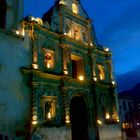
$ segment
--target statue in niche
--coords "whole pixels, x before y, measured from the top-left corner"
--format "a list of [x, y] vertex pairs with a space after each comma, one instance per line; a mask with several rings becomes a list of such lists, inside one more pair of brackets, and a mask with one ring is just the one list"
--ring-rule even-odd
[[50, 101], [47, 101], [45, 104], [45, 119], [48, 120], [46, 119], [51, 119], [52, 115], [51, 117], [51, 110], [52, 106]]

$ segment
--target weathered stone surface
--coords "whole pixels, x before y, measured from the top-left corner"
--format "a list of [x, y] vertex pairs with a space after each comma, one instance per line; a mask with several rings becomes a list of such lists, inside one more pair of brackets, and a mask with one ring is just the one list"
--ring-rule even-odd
[[104, 125], [99, 127], [100, 140], [121, 140], [122, 135], [120, 126], [118, 125]]
[[53, 127], [51, 128], [37, 128], [37, 130], [33, 133], [32, 140], [71, 140], [71, 132], [70, 128], [64, 127], [56, 128], [58, 127]]

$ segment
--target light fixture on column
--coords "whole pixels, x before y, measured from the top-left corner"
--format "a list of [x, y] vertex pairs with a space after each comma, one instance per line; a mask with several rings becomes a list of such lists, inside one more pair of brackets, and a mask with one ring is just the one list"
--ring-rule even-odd
[[82, 75], [81, 75], [77, 78], [81, 81], [85, 80], [84, 79], [84, 76]]

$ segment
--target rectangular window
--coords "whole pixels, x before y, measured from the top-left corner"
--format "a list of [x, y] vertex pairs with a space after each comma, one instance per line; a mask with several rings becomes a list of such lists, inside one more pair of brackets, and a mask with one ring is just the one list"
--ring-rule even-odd
[[78, 75], [77, 71], [78, 72], [77, 70], [78, 66], [78, 62], [76, 60], [72, 60], [72, 76], [73, 78], [77, 78], [77, 73]]
[[78, 55], [71, 54], [72, 69], [72, 77], [76, 79], [83, 80], [84, 80], [84, 70], [83, 61], [82, 57], [76, 56]]

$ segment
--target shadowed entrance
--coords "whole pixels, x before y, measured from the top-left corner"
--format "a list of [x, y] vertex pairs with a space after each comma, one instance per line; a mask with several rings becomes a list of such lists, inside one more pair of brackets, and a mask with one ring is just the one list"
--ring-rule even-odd
[[83, 98], [78, 96], [73, 98], [72, 99], [70, 105], [70, 113], [72, 128], [72, 140], [88, 140], [88, 128], [87, 113], [87, 107], [85, 102]]

